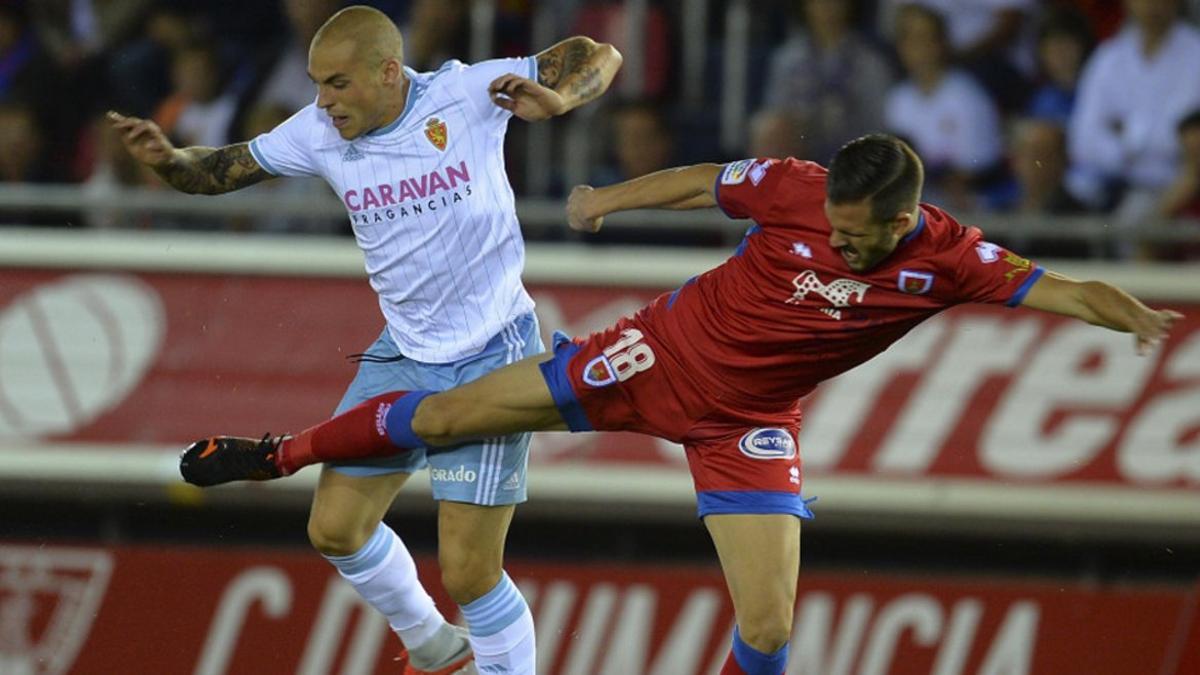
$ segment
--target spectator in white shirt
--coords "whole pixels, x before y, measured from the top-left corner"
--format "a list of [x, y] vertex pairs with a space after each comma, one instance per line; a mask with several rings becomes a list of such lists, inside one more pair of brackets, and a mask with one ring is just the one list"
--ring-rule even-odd
[[1200, 106], [1200, 32], [1177, 17], [1177, 0], [1125, 0], [1130, 22], [1118, 35], [1100, 45], [1085, 66], [1069, 128], [1069, 149], [1072, 166], [1068, 184], [1075, 196], [1095, 207], [1117, 207], [1121, 220], [1132, 223], [1153, 212], [1160, 192], [1174, 179], [1179, 147], [1175, 127], [1188, 112]]
[[945, 21], [951, 59], [971, 72], [1006, 109], [1015, 110], [1024, 104], [1028, 91], [1026, 84], [1035, 72], [1033, 37], [1030, 19], [1038, 4], [1037, 0], [891, 0], [892, 7], [884, 9], [885, 24], [888, 10], [908, 4], [918, 4], [942, 16]]
[[970, 75], [949, 66], [945, 25], [940, 15], [920, 5], [906, 5], [897, 14], [897, 48], [908, 79], [890, 90], [885, 101], [885, 125], [892, 131], [910, 142], [925, 161], [927, 199], [955, 208], [968, 210], [975, 207], [973, 189], [1000, 164], [1002, 145], [999, 113], [995, 104]]

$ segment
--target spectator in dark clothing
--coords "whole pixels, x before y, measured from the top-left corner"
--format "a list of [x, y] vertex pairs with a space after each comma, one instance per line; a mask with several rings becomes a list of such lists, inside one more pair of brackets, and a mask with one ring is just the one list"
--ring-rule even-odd
[[1014, 123], [1012, 127], [1012, 142], [1010, 147], [1011, 167], [1015, 187], [1008, 202], [1003, 210], [1031, 214], [1056, 215], [1082, 214], [1086, 209], [1069, 194], [1064, 185], [1067, 163], [1065, 129], [1054, 121], [1037, 118], [1027, 118]]
[[170, 67], [174, 54], [188, 46], [202, 41], [207, 29], [205, 23], [169, 5], [163, 5], [153, 8], [146, 17], [141, 35], [115, 50], [108, 66], [112, 107], [133, 115], [149, 117], [155, 108], [171, 92]]
[[802, 124], [793, 111], [788, 109], [771, 108], [758, 111], [750, 120], [750, 136], [747, 157], [772, 157], [777, 158], [794, 157], [827, 163], [829, 157], [817, 156], [812, 153], [804, 137]]
[[32, 107], [26, 104], [15, 102], [0, 105], [0, 148], [4, 148], [0, 155], [0, 181], [8, 183], [35, 182], [42, 182], [52, 178], [42, 152], [44, 141], [43, 133], [39, 126], [36, 114]]
[[591, 182], [596, 185], [607, 185], [642, 176], [672, 166], [674, 143], [671, 130], [666, 120], [666, 113], [659, 104], [645, 100], [621, 103], [610, 114], [612, 137], [613, 158], [598, 169]]
[[1069, 122], [1074, 103], [1076, 90], [1083, 65], [1094, 44], [1086, 19], [1076, 11], [1065, 8], [1052, 8], [1043, 15], [1038, 23], [1037, 42], [1037, 60], [1041, 83], [1032, 96], [1026, 113], [1032, 117], [1051, 120], [1065, 127]]
[[804, 0], [802, 4], [805, 25], [772, 53], [766, 90], [766, 107], [777, 110], [788, 110], [799, 126], [813, 159], [827, 161], [840, 146], [851, 139], [880, 129], [883, 118], [883, 103], [881, 95], [896, 79], [886, 60], [851, 24], [851, 3], [846, 0]]
[[1194, 241], [1200, 234], [1200, 108], [1182, 118], [1177, 128], [1180, 146], [1180, 161], [1176, 178], [1160, 197], [1157, 210], [1161, 218], [1177, 221], [1176, 225], [1189, 231], [1193, 241], [1157, 244], [1146, 247], [1150, 256], [1159, 260], [1180, 262], [1185, 261], [1200, 261], [1200, 244]]
[[38, 0], [28, 3], [31, 22], [41, 44], [53, 62], [60, 75], [54, 84], [62, 90], [63, 104], [56, 107], [43, 121], [47, 126], [46, 151], [51, 154], [53, 162], [67, 164], [76, 147], [79, 132], [95, 112], [107, 108], [109, 90], [107, 61], [116, 47], [136, 33], [152, 0]]
[[[613, 157], [594, 171], [590, 180], [591, 185], [603, 186], [646, 175], [675, 166], [675, 139], [664, 107], [653, 100], [639, 99], [618, 104], [608, 116], [611, 124], [611, 141], [608, 145], [612, 150]], [[609, 226], [597, 233], [588, 235], [582, 240], [590, 244], [615, 244], [697, 246], [723, 244], [721, 232], [707, 232], [691, 229], [647, 226], [634, 228]]]
[[[45, 143], [44, 133], [39, 124], [39, 117], [30, 105], [18, 102], [0, 104], [0, 183], [29, 183], [52, 182], [56, 177], [52, 173], [44, 151]], [[60, 214], [26, 211], [7, 211], [0, 211], [0, 224], [21, 225], [47, 225], [66, 224], [73, 219]]]
[[1177, 126], [1180, 146], [1180, 158], [1178, 172], [1175, 179], [1159, 199], [1158, 214], [1165, 218], [1185, 218], [1200, 221], [1200, 108], [1184, 117]]

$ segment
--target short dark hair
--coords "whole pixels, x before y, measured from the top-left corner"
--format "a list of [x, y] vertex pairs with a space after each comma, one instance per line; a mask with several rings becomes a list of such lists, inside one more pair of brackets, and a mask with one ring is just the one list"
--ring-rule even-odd
[[886, 222], [903, 211], [915, 208], [922, 188], [924, 172], [920, 159], [909, 145], [897, 137], [886, 134], [872, 134], [852, 140], [837, 151], [830, 164], [826, 187], [827, 197], [834, 205], [871, 199], [871, 218], [874, 223]]
[[1075, 39], [1083, 48], [1083, 55], [1085, 59], [1095, 46], [1095, 38], [1087, 18], [1081, 11], [1073, 7], [1060, 5], [1047, 8], [1035, 22], [1036, 40], [1038, 44], [1051, 37], [1060, 36], [1069, 36]]

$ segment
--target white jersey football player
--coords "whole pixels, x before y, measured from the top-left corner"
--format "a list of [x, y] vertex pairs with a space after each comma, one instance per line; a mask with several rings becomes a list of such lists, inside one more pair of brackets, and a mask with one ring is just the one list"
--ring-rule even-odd
[[[566, 112], [603, 94], [620, 66], [621, 55], [610, 45], [575, 36], [531, 57], [487, 61], [469, 66], [452, 60], [433, 73], [418, 73], [402, 65], [402, 38], [394, 23], [378, 10], [359, 6], [342, 9], [325, 23], [310, 44], [309, 73], [318, 88], [316, 100], [273, 130], [250, 141], [219, 148], [174, 148], [153, 121], [108, 114], [130, 152], [172, 186], [188, 193], [221, 194], [277, 176], [321, 176], [331, 185], [346, 207], [387, 325], [367, 353], [337, 412], [342, 413], [383, 392], [400, 389], [446, 389], [542, 350], [532, 301], [520, 282], [525, 255], [503, 157], [503, 138], [511, 115], [533, 122]], [[528, 434], [516, 434], [429, 455], [409, 453], [368, 464], [323, 466], [307, 527], [311, 542], [372, 605], [384, 614], [406, 648], [409, 672], [455, 672], [473, 657], [480, 672], [534, 673], [534, 636], [530, 609], [502, 568], [504, 542], [515, 504], [524, 501]], [[408, 476], [428, 465], [435, 498], [439, 500], [439, 559], [444, 587], [468, 620], [469, 636], [447, 623], [418, 581], [411, 554], [382, 519]]]

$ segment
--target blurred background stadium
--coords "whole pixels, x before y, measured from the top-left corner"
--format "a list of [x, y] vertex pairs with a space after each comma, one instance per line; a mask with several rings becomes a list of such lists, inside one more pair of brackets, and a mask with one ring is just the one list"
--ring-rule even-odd
[[[802, 438], [806, 492], [820, 496], [816, 521], [806, 525], [791, 674], [1194, 675], [1200, 673], [1200, 56], [1200, 2], [1167, 0], [659, 0], [387, 0], [367, 3], [389, 12], [405, 30], [407, 63], [422, 71], [445, 61], [530, 54], [576, 32], [614, 43], [626, 56], [623, 71], [603, 100], [543, 125], [510, 124], [507, 161], [529, 247], [526, 276], [545, 328], [581, 333], [603, 325], [724, 258], [746, 227], [717, 213], [626, 213], [593, 238], [567, 232], [561, 202], [572, 184], [607, 184], [680, 163], [791, 155], [825, 161], [843, 141], [870, 130], [888, 129], [912, 141], [929, 166], [927, 198], [1058, 271], [1109, 281], [1188, 316], [1157, 353], [1138, 359], [1128, 337], [1021, 311], [963, 307], [929, 322], [877, 360], [826, 385], [808, 403]], [[178, 481], [176, 453], [185, 442], [216, 432], [250, 435], [298, 429], [329, 414], [355, 369], [344, 357], [371, 343], [382, 323], [342, 206], [323, 184], [283, 179], [215, 199], [176, 195], [130, 159], [100, 121], [105, 109], [154, 118], [179, 144], [219, 145], [253, 138], [314, 98], [304, 63], [308, 40], [340, 0], [0, 0], [0, 675], [150, 673], [393, 673], [397, 642], [307, 545], [304, 527], [315, 469], [276, 483], [196, 491]], [[695, 516], [690, 481], [679, 447], [634, 435], [545, 435], [533, 442], [529, 503], [518, 510], [509, 543], [509, 569], [530, 600], [538, 627], [540, 673], [630, 675], [716, 673], [733, 621], [711, 545]], [[433, 505], [424, 478], [402, 494], [388, 520], [418, 553], [428, 586], [437, 583]]]

